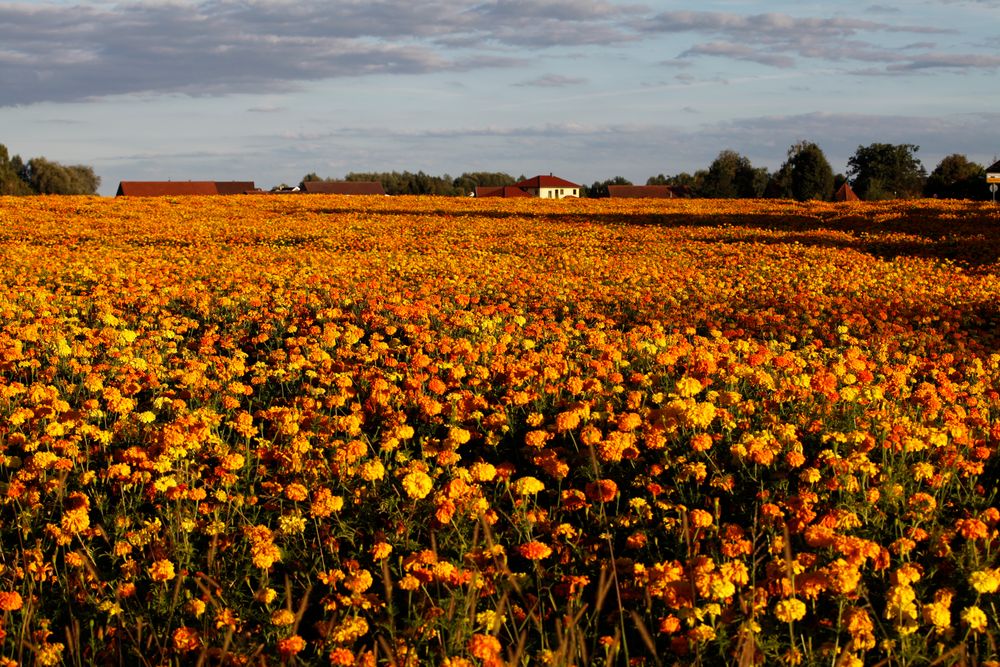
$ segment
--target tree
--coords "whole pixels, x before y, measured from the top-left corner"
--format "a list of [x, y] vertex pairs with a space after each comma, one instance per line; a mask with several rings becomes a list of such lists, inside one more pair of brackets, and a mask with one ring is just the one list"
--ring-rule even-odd
[[848, 162], [847, 175], [855, 192], [863, 199], [872, 200], [919, 197], [923, 190], [926, 171], [914, 154], [919, 150], [919, 146], [908, 144], [897, 145], [880, 143], [874, 143], [868, 146], [860, 146]]
[[19, 196], [32, 194], [31, 189], [22, 177], [24, 166], [20, 156], [15, 155], [12, 159], [9, 155], [8, 149], [0, 143], [0, 196], [18, 195]]
[[754, 168], [749, 159], [732, 150], [723, 150], [710, 166], [704, 178], [700, 191], [700, 196], [715, 198], [748, 198], [761, 197], [768, 182], [767, 168]]
[[608, 186], [613, 185], [632, 185], [632, 182], [621, 176], [617, 176], [603, 181], [595, 181], [590, 187], [584, 186], [582, 196], [592, 198], [605, 198], [609, 196], [609, 191]]
[[90, 195], [95, 194], [100, 184], [100, 177], [96, 176], [91, 167], [80, 165], [65, 166], [55, 162], [40, 157], [31, 159], [27, 165], [27, 181], [32, 191], [38, 194], [77, 195]]
[[500, 187], [513, 185], [516, 181], [513, 177], [506, 173], [502, 172], [466, 172], [453, 180], [453, 187], [457, 190], [459, 194], [469, 194], [475, 192], [476, 187]]
[[959, 154], [952, 154], [942, 159], [928, 177], [924, 190], [926, 196], [949, 198], [974, 199], [985, 199], [988, 191], [985, 185], [985, 168], [979, 164], [968, 160], [966, 156]]
[[793, 198], [800, 201], [804, 201], [812, 199], [829, 200], [834, 192], [834, 175], [832, 169], [823, 152], [814, 142], [800, 141], [789, 148], [786, 161], [769, 182], [766, 196]]

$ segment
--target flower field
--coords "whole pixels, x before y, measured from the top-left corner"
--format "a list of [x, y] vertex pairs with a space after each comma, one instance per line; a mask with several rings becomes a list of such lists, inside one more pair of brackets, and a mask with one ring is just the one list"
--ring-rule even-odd
[[741, 201], [501, 200], [249, 196], [175, 199], [0, 198], [0, 664], [256, 665], [261, 664], [398, 665], [1000, 665], [1000, 213], [993, 205], [936, 201], [854, 204]]

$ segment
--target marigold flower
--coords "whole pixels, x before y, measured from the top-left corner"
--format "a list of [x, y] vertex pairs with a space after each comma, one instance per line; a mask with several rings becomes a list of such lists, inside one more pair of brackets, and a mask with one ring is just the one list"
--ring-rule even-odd
[[585, 489], [586, 497], [595, 502], [612, 502], [618, 495], [619, 490], [617, 485], [613, 480], [607, 479], [604, 479], [593, 482], [587, 482]]
[[976, 633], [980, 633], [984, 631], [988, 624], [988, 618], [983, 610], [977, 606], [966, 607], [961, 613], [960, 617], [963, 624], [967, 626], [970, 631]]
[[0, 593], [0, 611], [9, 612], [20, 610], [23, 605], [23, 599], [20, 593], [16, 591], [5, 591]]
[[194, 628], [183, 626], [176, 629], [172, 636], [174, 649], [179, 652], [185, 653], [197, 650], [201, 647], [201, 642], [199, 632]]
[[515, 493], [522, 496], [533, 495], [545, 489], [544, 483], [534, 477], [528, 476], [517, 479], [512, 486]]
[[410, 472], [404, 476], [402, 483], [403, 489], [410, 498], [414, 500], [419, 500], [427, 496], [430, 492], [433, 486], [433, 480], [425, 473], [418, 470]]
[[552, 549], [544, 543], [534, 540], [517, 547], [518, 552], [525, 558], [531, 560], [540, 560], [546, 558], [551, 555]]
[[305, 640], [298, 634], [283, 639], [278, 642], [278, 650], [281, 655], [287, 658], [295, 655], [299, 653], [304, 649], [306, 645]]
[[164, 582], [171, 580], [176, 576], [174, 565], [169, 559], [161, 559], [154, 562], [149, 568], [148, 572], [153, 581]]
[[1000, 589], [1000, 568], [996, 569], [985, 569], [976, 571], [970, 574], [969, 581], [972, 586], [978, 593], [983, 594], [995, 593]]
[[788, 598], [790, 599], [780, 600], [776, 603], [774, 611], [776, 618], [783, 622], [791, 622], [799, 620], [805, 616], [807, 609], [805, 603], [795, 598]]
[[500, 654], [501, 648], [499, 640], [494, 636], [485, 634], [477, 633], [470, 638], [467, 644], [467, 649], [472, 656], [483, 661], [492, 661]]

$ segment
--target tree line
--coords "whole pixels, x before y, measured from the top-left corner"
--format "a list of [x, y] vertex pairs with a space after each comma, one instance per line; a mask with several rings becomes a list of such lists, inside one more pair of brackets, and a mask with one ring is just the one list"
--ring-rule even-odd
[[[918, 145], [877, 143], [859, 147], [848, 161], [846, 174], [835, 174], [821, 148], [813, 142], [801, 141], [789, 147], [785, 162], [772, 174], [766, 167], [754, 167], [748, 158], [732, 150], [723, 150], [706, 169], [666, 176], [662, 174], [648, 178], [645, 185], [670, 185], [687, 196], [709, 198], [783, 198], [801, 200], [829, 200], [846, 181], [860, 198], [870, 200], [928, 197], [974, 199], [988, 199], [990, 195], [985, 184], [985, 168], [960, 154], [946, 156], [929, 175], [916, 155], [919, 149]], [[477, 186], [505, 186], [524, 179], [501, 172], [472, 172], [456, 177], [392, 171], [384, 172], [349, 173], [342, 179], [322, 179], [314, 173], [307, 174], [302, 181], [318, 180], [378, 181], [389, 195], [420, 194], [458, 196], [472, 194]], [[584, 197], [607, 197], [611, 185], [633, 185], [621, 175], [581, 187]]]
[[46, 194], [73, 195], [95, 195], [102, 179], [95, 174], [93, 168], [85, 165], [65, 165], [40, 157], [32, 158], [26, 162], [18, 155], [10, 156], [7, 147], [0, 143], [0, 195], [23, 195]]

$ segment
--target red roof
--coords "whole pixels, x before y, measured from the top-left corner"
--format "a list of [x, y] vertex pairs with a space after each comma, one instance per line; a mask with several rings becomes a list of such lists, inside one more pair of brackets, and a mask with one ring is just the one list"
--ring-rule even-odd
[[846, 181], [837, 191], [834, 196], [834, 201], [859, 201], [860, 199], [853, 190], [849, 184]]
[[609, 197], [616, 198], [673, 198], [675, 195], [671, 187], [666, 185], [608, 185]]
[[475, 190], [475, 195], [477, 198], [482, 197], [503, 197], [507, 198], [516, 197], [531, 197], [533, 196], [518, 187], [512, 186], [477, 186]]
[[381, 183], [377, 181], [304, 181], [302, 185], [302, 191], [313, 194], [333, 194], [356, 195], [384, 195], [385, 191]]
[[529, 179], [524, 180], [514, 184], [516, 187], [537, 189], [542, 188], [579, 188], [582, 186], [549, 174], [551, 175], [539, 175]]
[[135, 196], [140, 197], [163, 196], [198, 195], [219, 195], [240, 194], [256, 189], [253, 181], [243, 182], [234, 181], [228, 182], [202, 181], [121, 181], [116, 196]]

